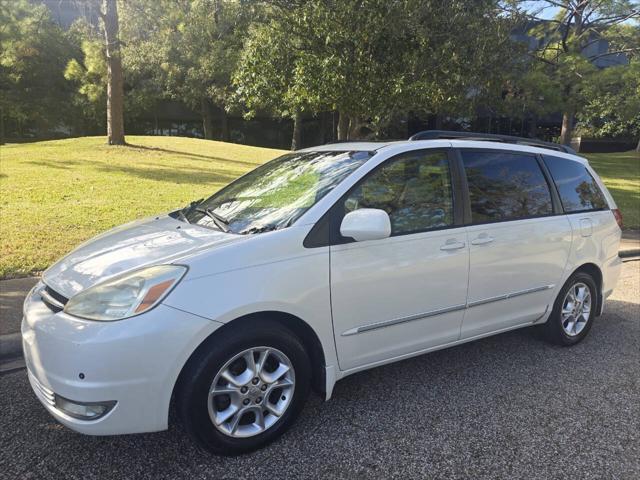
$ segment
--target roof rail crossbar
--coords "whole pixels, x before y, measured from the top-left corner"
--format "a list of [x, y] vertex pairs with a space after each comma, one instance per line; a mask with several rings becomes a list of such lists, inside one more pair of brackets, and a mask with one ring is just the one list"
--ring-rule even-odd
[[416, 133], [408, 139], [412, 141], [417, 140], [450, 139], [475, 140], [478, 141], [490, 141], [516, 144], [539, 147], [572, 154], [576, 154], [575, 150], [568, 146], [531, 138], [503, 135], [472, 132], [447, 131], [443, 130], [427, 130]]

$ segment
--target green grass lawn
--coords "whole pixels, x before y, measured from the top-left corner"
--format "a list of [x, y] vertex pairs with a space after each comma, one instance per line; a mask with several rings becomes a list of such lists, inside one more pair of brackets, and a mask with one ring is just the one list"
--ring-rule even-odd
[[104, 137], [92, 137], [22, 144], [11, 144], [0, 147], [0, 279], [42, 271], [78, 244], [102, 231], [131, 220], [170, 210], [211, 194], [241, 175], [284, 152], [277, 150], [179, 137], [158, 137], [128, 136], [129, 147], [108, 147]]
[[591, 165], [604, 182], [622, 213], [625, 228], [632, 229], [640, 229], [640, 153], [633, 151], [618, 153], [599, 153], [585, 154]]
[[[92, 137], [25, 144], [13, 144], [0, 147], [0, 279], [42, 271], [76, 245], [102, 231], [125, 222], [182, 206], [193, 200], [209, 195], [247, 171], [284, 152], [277, 150], [177, 137], [155, 137], [127, 136], [130, 147], [106, 147], [104, 137]], [[626, 226], [630, 228], [640, 228], [640, 156], [634, 152], [614, 154], [588, 154], [592, 164], [604, 180], [622, 211]]]

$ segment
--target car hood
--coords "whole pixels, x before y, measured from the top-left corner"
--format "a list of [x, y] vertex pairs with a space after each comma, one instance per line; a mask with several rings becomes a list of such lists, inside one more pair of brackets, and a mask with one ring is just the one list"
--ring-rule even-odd
[[145, 266], [163, 263], [170, 263], [176, 259], [212, 246], [226, 244], [241, 240], [244, 236], [226, 233], [179, 221], [169, 216], [162, 216], [138, 221], [115, 228], [92, 239], [81, 245], [48, 269], [43, 275], [43, 282], [59, 293], [69, 298], [81, 291], [113, 276]]

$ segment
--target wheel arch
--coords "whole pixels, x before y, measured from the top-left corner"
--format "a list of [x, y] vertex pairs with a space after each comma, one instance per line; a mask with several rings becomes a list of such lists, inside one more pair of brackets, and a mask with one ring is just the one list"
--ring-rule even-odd
[[603, 300], [602, 297], [603, 279], [603, 275], [601, 269], [596, 264], [589, 262], [590, 263], [585, 263], [574, 269], [570, 276], [567, 278], [570, 278], [577, 273], [582, 272], [589, 274], [593, 278], [595, 282], [597, 287], [596, 310], [596, 316], [600, 315], [602, 311]]
[[258, 321], [268, 320], [279, 324], [294, 334], [303, 344], [308, 354], [312, 367], [312, 389], [324, 398], [326, 390], [326, 373], [325, 368], [326, 364], [324, 350], [317, 334], [309, 324], [300, 318], [292, 314], [279, 311], [261, 311], [241, 316], [226, 323], [206, 337], [194, 350], [182, 367], [173, 387], [172, 398], [172, 404], [175, 400], [175, 395], [178, 390], [183, 375], [192, 358], [203, 348], [210, 348], [209, 343], [224, 332], [233, 329], [241, 328], [246, 324]]

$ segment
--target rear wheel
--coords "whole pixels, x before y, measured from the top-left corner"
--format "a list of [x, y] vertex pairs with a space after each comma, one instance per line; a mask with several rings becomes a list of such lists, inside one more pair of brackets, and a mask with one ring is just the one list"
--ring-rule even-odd
[[178, 411], [188, 432], [206, 449], [216, 454], [231, 455], [252, 451], [273, 441], [287, 430], [301, 411], [309, 392], [311, 371], [310, 362], [301, 342], [289, 331], [276, 322], [264, 321], [243, 324], [241, 328], [227, 330], [209, 339], [190, 359], [182, 375], [178, 395]]
[[561, 290], [554, 305], [554, 309], [549, 319], [545, 325], [546, 336], [552, 342], [561, 345], [573, 345], [585, 338], [592, 325], [595, 316], [597, 303], [597, 287], [595, 282], [589, 274], [582, 272], [577, 272], [567, 281]]

